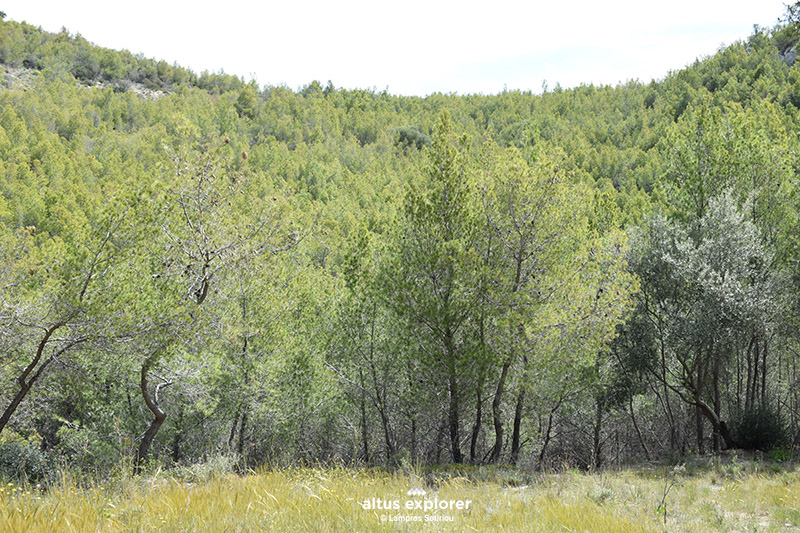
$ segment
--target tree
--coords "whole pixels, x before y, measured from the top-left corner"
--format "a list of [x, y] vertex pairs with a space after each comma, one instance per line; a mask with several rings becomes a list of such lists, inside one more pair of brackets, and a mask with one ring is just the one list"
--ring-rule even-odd
[[[0, 273], [0, 315], [4, 324], [3, 348], [17, 367], [14, 378], [19, 387], [0, 417], [0, 432], [6, 427], [16, 410], [35, 384], [52, 364], [90, 344], [97, 350], [104, 350], [115, 338], [126, 335], [120, 329], [115, 286], [123, 253], [130, 242], [120, 229], [128, 210], [112, 201], [109, 211], [96, 222], [92, 223], [78, 215], [73, 218], [75, 225], [68, 229], [73, 233], [64, 238], [46, 233], [38, 233], [35, 226], [12, 228], [0, 226], [4, 267]], [[114, 208], [120, 208], [120, 213], [112, 214]]]
[[610, 339], [635, 285], [624, 270], [624, 235], [618, 230], [611, 210], [592, 205], [592, 191], [573, 181], [557, 162], [557, 156], [540, 147], [525, 156], [515, 149], [502, 150], [489, 143], [484, 154], [484, 181], [481, 186], [486, 247], [491, 249], [488, 262], [489, 282], [486, 296], [500, 326], [492, 343], [494, 351], [503, 357], [492, 403], [495, 440], [489, 460], [496, 462], [500, 459], [504, 435], [502, 416], [503, 398], [515, 367], [519, 375], [514, 409], [510, 461], [515, 464], [521, 448], [521, 423], [526, 402], [535, 387], [548, 387], [546, 378], [532, 384], [532, 376], [556, 376], [592, 364], [594, 357]]
[[639, 302], [646, 313], [654, 330], [660, 352], [664, 355], [661, 369], [652, 369], [652, 373], [684, 401], [698, 410], [698, 443], [702, 445], [701, 416], [708, 420], [727, 448], [739, 446], [721, 413], [717, 377], [730, 357], [742, 333], [764, 331], [772, 323], [779, 298], [777, 290], [778, 275], [770, 270], [771, 256], [760, 241], [756, 227], [739, 212], [730, 193], [710, 199], [706, 213], [694, 222], [670, 222], [660, 215], [653, 216], [641, 231], [635, 232], [631, 253], [631, 268], [643, 281]]
[[439, 116], [426, 170], [427, 189], [408, 193], [396, 236], [381, 278], [387, 288], [384, 300], [408, 329], [410, 342], [420, 362], [446, 384], [448, 401], [446, 410], [452, 458], [455, 463], [464, 462], [461, 447], [461, 415], [462, 388], [475, 370], [476, 354], [470, 328], [474, 326], [474, 314], [479, 298], [479, 280], [480, 258], [476, 249], [477, 241], [476, 220], [466, 157], [466, 138], [455, 138], [449, 114], [445, 112]]
[[276, 215], [278, 197], [258, 196], [248, 185], [253, 186], [221, 161], [223, 147], [228, 144], [227, 138], [222, 145], [199, 154], [191, 151], [173, 152], [170, 158], [174, 166], [175, 183], [163, 200], [153, 204], [150, 214], [156, 232], [144, 255], [148, 261], [150, 270], [144, 271], [150, 279], [141, 281], [148, 286], [149, 298], [142, 308], [150, 325], [149, 337], [139, 349], [144, 352], [140, 369], [140, 390], [145, 403], [153, 418], [140, 443], [135, 459], [137, 471], [141, 470], [154, 438], [167, 417], [159, 402], [159, 391], [172, 384], [172, 380], [164, 379], [152, 388], [150, 382], [151, 373], [157, 365], [172, 356], [182, 337], [201, 327], [205, 316], [201, 308], [224, 276], [249, 256], [278, 253], [296, 244], [298, 236], [291, 230], [285, 231]]

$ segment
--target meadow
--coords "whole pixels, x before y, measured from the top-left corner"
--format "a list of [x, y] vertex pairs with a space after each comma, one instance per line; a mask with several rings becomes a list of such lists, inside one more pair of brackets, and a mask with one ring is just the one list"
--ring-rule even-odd
[[800, 531], [800, 469], [797, 465], [735, 459], [731, 460], [709, 459], [675, 465], [660, 465], [591, 473], [574, 470], [536, 474], [508, 468], [480, 468], [412, 469], [394, 472], [336, 467], [299, 468], [254, 472], [243, 476], [199, 468], [168, 473], [158, 470], [142, 476], [121, 475], [102, 484], [86, 484], [64, 472], [49, 488], [5, 483], [0, 493], [0, 529], [10, 532], [93, 531], [468, 531], [587, 531], [610, 532], [639, 531]]

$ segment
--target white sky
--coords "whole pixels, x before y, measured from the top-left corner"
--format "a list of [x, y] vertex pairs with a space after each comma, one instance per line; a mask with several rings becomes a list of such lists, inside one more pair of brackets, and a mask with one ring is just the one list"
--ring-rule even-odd
[[5, 0], [0, 7], [11, 20], [27, 22], [54, 33], [64, 27], [103, 47], [128, 50], [191, 68], [195, 72], [223, 70], [266, 85], [286, 85], [295, 90], [316, 79], [325, 84], [330, 79], [336, 87], [388, 89], [389, 93], [422, 96], [433, 92], [495, 94], [506, 88], [541, 92], [543, 81], [567, 88], [585, 83], [613, 84], [635, 78], [644, 82], [659, 78], [752, 33], [753, 24], [771, 28], [785, 12], [784, 0], [680, 0], [536, 1], [505, 0], [463, 1], [410, 0], [390, 2], [375, 0], [308, 0], [275, 2], [139, 0], [130, 3], [111, 0]]

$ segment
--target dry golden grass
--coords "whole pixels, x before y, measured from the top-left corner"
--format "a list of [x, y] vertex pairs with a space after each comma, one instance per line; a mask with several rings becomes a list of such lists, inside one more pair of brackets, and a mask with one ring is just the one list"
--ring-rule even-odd
[[[573, 472], [527, 477], [509, 470], [489, 469], [418, 473], [390, 473], [339, 468], [271, 471], [245, 476], [225, 475], [191, 483], [157, 474], [138, 478], [127, 477], [89, 488], [80, 488], [67, 476], [48, 490], [4, 485], [0, 494], [0, 530], [9, 532], [96, 531], [271, 531], [356, 532], [379, 531], [583, 531], [614, 532], [639, 531], [800, 531], [800, 472], [795, 468], [769, 473], [715, 467], [695, 473], [664, 468], [590, 474]], [[429, 511], [403, 508], [407, 502], [435, 500], [471, 501], [468, 509]], [[363, 503], [373, 498], [398, 502], [399, 510], [363, 509]], [[417, 487], [425, 489], [425, 496], [408, 496], [408, 490]], [[418, 517], [421, 522], [407, 523], [396, 521], [400, 517]], [[424, 522], [426, 515], [448, 520]]]

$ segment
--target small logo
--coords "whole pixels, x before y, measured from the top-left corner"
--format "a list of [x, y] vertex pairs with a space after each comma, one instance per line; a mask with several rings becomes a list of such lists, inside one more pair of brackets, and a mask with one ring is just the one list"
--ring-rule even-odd
[[419, 487], [415, 487], [410, 489], [407, 493], [408, 496], [423, 496], [427, 493], [426, 492], [425, 490]]

